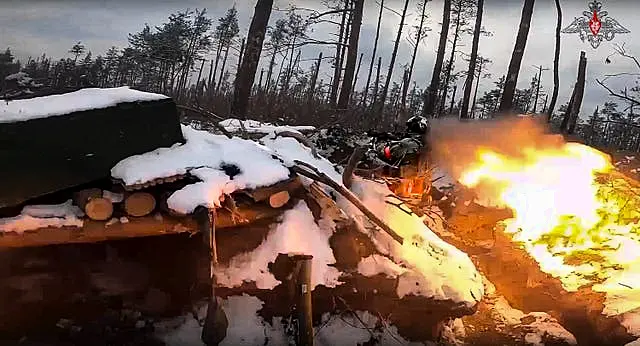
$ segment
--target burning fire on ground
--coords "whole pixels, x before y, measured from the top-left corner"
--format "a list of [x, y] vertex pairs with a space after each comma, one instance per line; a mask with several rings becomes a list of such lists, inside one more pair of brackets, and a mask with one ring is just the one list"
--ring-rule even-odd
[[519, 119], [481, 124], [436, 124], [433, 135], [434, 153], [439, 162], [446, 162], [450, 171], [461, 184], [476, 191], [480, 205], [510, 208], [514, 217], [503, 222], [504, 230], [539, 263], [541, 270], [561, 280], [566, 290], [575, 291], [582, 286], [592, 286], [593, 290], [606, 293], [605, 314], [616, 315], [640, 309], [640, 186], [616, 173], [609, 156], [586, 145], [564, 142], [560, 136], [544, 134], [544, 128], [533, 119]]

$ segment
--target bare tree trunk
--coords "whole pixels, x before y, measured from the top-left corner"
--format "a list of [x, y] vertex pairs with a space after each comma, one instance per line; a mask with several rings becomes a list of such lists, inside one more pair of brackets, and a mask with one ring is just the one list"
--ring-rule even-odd
[[279, 48], [280, 47], [274, 47], [274, 50], [271, 56], [267, 74], [267, 79], [266, 83], [265, 90], [269, 90], [271, 83], [273, 68], [275, 65], [275, 61], [276, 53], [278, 52]]
[[226, 63], [228, 59], [228, 55], [230, 48], [230, 43], [226, 48], [220, 72], [220, 74], [218, 82], [216, 86], [216, 93], [219, 93], [221, 84], [222, 84], [225, 72], [226, 64]]
[[285, 91], [288, 90], [289, 85], [292, 71], [294, 66], [294, 55], [295, 49], [296, 37], [294, 37], [291, 43], [291, 54], [289, 57], [289, 61], [287, 65], [287, 70], [286, 68], [284, 79], [285, 79], [281, 89], [281, 91]]
[[210, 69], [208, 77], [207, 86], [208, 90], [211, 87], [212, 77], [214, 67], [214, 60], [213, 58], [210, 62]]
[[373, 107], [377, 102], [379, 85], [380, 83], [380, 74], [381, 70], [382, 56], [378, 57], [378, 61], [376, 73], [376, 78], [373, 93], [373, 101], [371, 104]]
[[406, 100], [409, 87], [409, 83], [411, 79], [414, 68], [419, 44], [422, 38], [423, 28], [425, 18], [426, 6], [429, 0], [423, 0], [422, 8], [421, 9], [420, 22], [416, 36], [416, 42], [413, 48], [412, 56], [409, 68], [408, 69], [406, 78], [409, 80], [405, 83], [402, 90], [401, 109], [402, 112], [405, 112], [406, 108]]
[[454, 85], [453, 89], [452, 96], [450, 104], [449, 111], [448, 113], [451, 114], [453, 113], [453, 110], [455, 99], [457, 89], [457, 85]]
[[237, 68], [240, 68], [242, 62], [242, 58], [244, 51], [245, 46], [246, 38], [242, 38], [241, 44], [238, 61]]
[[482, 23], [484, 0], [478, 0], [477, 5], [474, 33], [472, 44], [472, 49], [469, 64], [468, 72], [466, 77], [463, 100], [461, 105], [460, 116], [461, 119], [469, 119], [469, 105], [472, 86], [476, 69], [476, 64], [478, 53], [479, 40]]
[[387, 95], [389, 86], [391, 82], [394, 67], [397, 54], [405, 21], [407, 9], [408, 9], [409, 0], [405, 0], [404, 6], [394, 46], [392, 53], [388, 71], [385, 84], [384, 84], [379, 103], [377, 110], [378, 114], [381, 115], [384, 109], [384, 105], [386, 100]]
[[559, 86], [559, 67], [560, 45], [560, 36], [562, 24], [562, 11], [560, 3], [560, 0], [555, 0], [556, 9], [557, 15], [557, 19], [555, 37], [554, 69], [553, 71], [554, 75], [554, 86], [551, 100], [549, 106], [547, 110], [547, 121], [550, 122], [553, 116], [553, 112], [557, 101]]
[[474, 95], [472, 103], [471, 114], [471, 118], [475, 118], [476, 101], [477, 97], [478, 90], [480, 77], [482, 73], [483, 68], [482, 59], [481, 62], [478, 66], [478, 74], [476, 78], [476, 82], [475, 86]]
[[241, 67], [238, 71], [235, 81], [234, 96], [231, 106], [231, 115], [243, 120], [246, 116], [249, 100], [255, 77], [256, 72], [262, 49], [263, 43], [273, 4], [273, 0], [257, 0], [252, 20], [250, 26], [246, 42], [246, 46]]
[[586, 65], [587, 63], [586, 54], [583, 50], [580, 55], [578, 74], [575, 92], [576, 97], [573, 104], [571, 108], [571, 112], [569, 122], [567, 129], [567, 134], [573, 134], [576, 126], [579, 115], [581, 109], [584, 92], [586, 76]]
[[380, 0], [380, 8], [377, 25], [376, 33], [370, 64], [369, 66], [367, 79], [363, 93], [362, 103], [366, 106], [367, 96], [368, 96], [371, 79], [372, 73], [374, 66], [380, 32], [381, 20], [384, 7], [384, 0]]
[[285, 64], [285, 60], [287, 59], [288, 55], [288, 50], [286, 50], [285, 54], [283, 57], [282, 62], [281, 60], [279, 71], [275, 81], [274, 90], [274, 91], [278, 91], [278, 87], [281, 82], [282, 74]]
[[355, 5], [352, 14], [351, 26], [349, 38], [348, 52], [346, 61], [344, 77], [337, 106], [340, 109], [347, 109], [351, 95], [355, 73], [358, 49], [358, 45], [363, 12], [364, 0], [355, 0]]
[[334, 75], [332, 80], [330, 96], [330, 103], [335, 104], [336, 102], [339, 83], [341, 78], [342, 62], [341, 60], [343, 47], [343, 43], [346, 29], [347, 13], [346, 9], [350, 8], [349, 7], [349, 0], [345, 0], [344, 7], [345, 11], [344, 12], [341, 20], [340, 29], [335, 58]]
[[201, 78], [204, 65], [206, 60], [204, 59], [202, 59], [202, 62], [200, 67], [198, 76], [197, 80], [196, 85], [198, 88], [199, 91], [199, 87]]
[[315, 65], [313, 75], [311, 80], [308, 98], [308, 104], [309, 102], [310, 104], [313, 99], [315, 93], [315, 89], [318, 76], [319, 76], [319, 71], [321, 64], [323, 54], [324, 53], [320, 52], [318, 58], [318, 59]]
[[216, 51], [216, 55], [215, 64], [213, 70], [213, 74], [212, 79], [210, 78], [209, 82], [209, 86], [212, 87], [215, 86], [211, 84], [213, 81], [214, 85], [217, 75], [218, 66], [223, 47], [222, 43], [220, 42], [219, 41], [218, 46]]
[[499, 112], [504, 114], [510, 112], [513, 108], [513, 100], [517, 83], [520, 68], [526, 44], [532, 16], [534, 7], [535, 0], [524, 0], [520, 24], [507, 74], [499, 108]]
[[351, 92], [350, 102], [354, 101], [353, 100], [353, 97], [355, 94], [356, 87], [358, 79], [358, 75], [359, 75], [364, 53], [361, 53], [360, 56], [356, 70], [352, 87]]
[[443, 86], [442, 97], [440, 100], [440, 105], [438, 111], [442, 113], [445, 109], [445, 105], [449, 88], [449, 85], [455, 59], [455, 55], [460, 34], [460, 30], [462, 11], [462, 0], [457, 0], [457, 14], [454, 32], [454, 37], [452, 45], [451, 54], [447, 66], [445, 73], [445, 80]]
[[264, 72], [264, 68], [262, 68], [261, 71], [259, 79], [258, 89], [261, 90], [262, 90], [263, 77], [265, 70]]
[[451, 7], [451, 0], [444, 0], [442, 25], [440, 34], [438, 50], [430, 84], [425, 93], [424, 107], [422, 113], [424, 117], [433, 117], [435, 114], [435, 107], [440, 81], [440, 76], [443, 64], [450, 23]]

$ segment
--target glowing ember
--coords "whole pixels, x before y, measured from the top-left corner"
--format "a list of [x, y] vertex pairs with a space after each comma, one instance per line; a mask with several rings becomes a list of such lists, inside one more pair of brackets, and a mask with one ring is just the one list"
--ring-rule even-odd
[[513, 211], [514, 217], [504, 222], [505, 229], [539, 264], [542, 270], [560, 279], [567, 290], [575, 290], [584, 285], [592, 285], [593, 290], [607, 293], [605, 313], [615, 315], [631, 311], [640, 307], [640, 204], [640, 189], [614, 171], [608, 156], [590, 147], [575, 143], [567, 143], [556, 148], [542, 150], [524, 146], [519, 155], [506, 155], [487, 148], [481, 148], [476, 151], [476, 159], [458, 176], [458, 180], [467, 187], [475, 188], [483, 202], [506, 207]]

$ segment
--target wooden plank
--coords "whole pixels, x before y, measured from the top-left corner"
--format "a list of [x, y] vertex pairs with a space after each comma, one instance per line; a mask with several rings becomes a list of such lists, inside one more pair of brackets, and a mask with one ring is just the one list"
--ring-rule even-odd
[[[0, 248], [8, 248], [31, 247], [72, 243], [93, 243], [113, 240], [184, 233], [199, 233], [198, 224], [192, 216], [180, 217], [175, 217], [164, 215], [160, 218], [153, 215], [143, 217], [129, 217], [126, 223], [116, 222], [108, 226], [106, 222], [90, 220], [85, 220], [83, 228], [73, 227], [64, 227], [58, 228], [54, 227], [42, 228], [32, 231], [27, 231], [21, 234], [15, 233], [0, 233]], [[258, 220], [276, 217], [282, 213], [284, 209], [273, 209], [266, 205], [257, 204], [250, 207], [240, 207], [238, 211], [241, 221], [235, 223], [229, 211], [222, 209], [217, 209], [215, 225], [216, 229], [222, 229], [242, 226]]]

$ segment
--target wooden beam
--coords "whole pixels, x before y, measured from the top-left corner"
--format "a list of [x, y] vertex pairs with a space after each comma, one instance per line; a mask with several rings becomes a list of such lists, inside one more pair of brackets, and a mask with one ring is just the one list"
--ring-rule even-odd
[[[165, 215], [160, 218], [152, 215], [143, 217], [130, 217], [126, 223], [114, 222], [107, 226], [108, 222], [103, 221], [85, 220], [83, 227], [47, 227], [21, 233], [8, 232], [4, 233], [0, 232], [0, 248], [8, 248], [31, 247], [72, 243], [93, 243], [105, 241], [161, 235], [187, 233], [197, 233], [199, 229], [197, 223], [192, 216], [176, 217]], [[258, 220], [275, 217], [284, 211], [281, 209], [274, 209], [265, 204], [258, 204], [248, 207], [239, 207], [238, 214], [243, 221], [236, 222], [229, 211], [222, 209], [217, 210], [215, 224], [216, 229], [225, 229], [244, 225]]]

